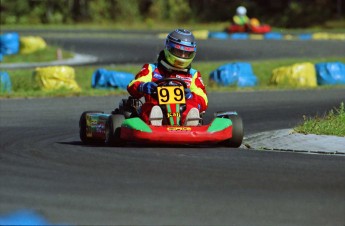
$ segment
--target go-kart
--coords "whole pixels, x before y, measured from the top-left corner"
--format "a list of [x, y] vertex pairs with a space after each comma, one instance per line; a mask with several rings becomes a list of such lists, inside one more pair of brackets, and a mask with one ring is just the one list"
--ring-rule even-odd
[[146, 123], [140, 118], [139, 113], [142, 105], [142, 101], [131, 96], [126, 99], [122, 99], [119, 104], [119, 107], [115, 109], [109, 114], [99, 111], [87, 111], [82, 113], [79, 123], [81, 141], [86, 144], [104, 143], [113, 146], [121, 146], [132, 142], [139, 143], [162, 144], [216, 144], [231, 147], [239, 147], [243, 139], [243, 125], [242, 120], [238, 114], [232, 111], [216, 112], [212, 121], [208, 124], [203, 125], [203, 118], [204, 112], [200, 114], [198, 126], [189, 126], [181, 125], [181, 116], [186, 107], [186, 101], [184, 89], [188, 87], [185, 82], [176, 78], [167, 78], [157, 81], [157, 91], [153, 94], [158, 101], [163, 113], [163, 117], [162, 126], [154, 126]]
[[225, 31], [229, 33], [248, 33], [259, 34], [263, 34], [267, 33], [271, 31], [271, 26], [266, 24], [260, 24], [260, 23], [256, 18], [252, 18], [249, 23], [248, 23], [244, 25], [231, 24], [227, 27], [226, 27]]

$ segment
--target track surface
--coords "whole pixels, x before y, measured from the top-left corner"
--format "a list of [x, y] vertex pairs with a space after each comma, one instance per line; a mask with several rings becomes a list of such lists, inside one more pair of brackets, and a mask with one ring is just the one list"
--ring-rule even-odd
[[[51, 44], [61, 46], [68, 50], [84, 54], [94, 55], [99, 58], [98, 64], [140, 63], [155, 62], [158, 53], [164, 46], [164, 39], [158, 39], [158, 34], [165, 32], [116, 31], [84, 31], [80, 30], [74, 31], [69, 30], [61, 31], [21, 30], [20, 35], [38, 35], [43, 37]], [[197, 40], [198, 46], [197, 54], [194, 61], [214, 61], [257, 60], [261, 59], [294, 58], [322, 57], [337, 56], [344, 56], [345, 48], [344, 42], [340, 41], [296, 41], [274, 40], [227, 40], [210, 39], [206, 40]]]
[[[85, 224], [100, 225], [238, 225], [345, 225], [345, 160], [343, 156], [311, 155], [284, 152], [270, 152], [253, 150], [205, 147], [143, 147], [131, 146], [120, 148], [81, 145], [78, 135], [78, 122], [80, 114], [86, 110], [103, 110], [109, 113], [122, 97], [77, 97], [72, 98], [0, 100], [0, 215], [22, 208], [35, 209], [53, 223]], [[206, 121], [211, 120], [213, 111], [228, 110], [237, 110], [243, 119], [246, 135], [263, 131], [286, 128], [290, 128], [303, 119], [302, 115], [322, 114], [345, 100], [345, 89], [335, 90], [246, 92], [230, 93], [210, 93], [210, 109], [206, 116]], [[340, 49], [344, 43], [338, 43]], [[311, 43], [305, 42], [305, 47]], [[257, 51], [261, 51], [260, 44]]]

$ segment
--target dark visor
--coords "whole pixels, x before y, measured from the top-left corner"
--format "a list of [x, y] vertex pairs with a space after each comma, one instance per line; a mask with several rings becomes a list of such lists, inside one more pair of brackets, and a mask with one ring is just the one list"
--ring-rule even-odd
[[182, 58], [187, 59], [193, 58], [195, 56], [195, 52], [191, 51], [187, 51], [179, 49], [177, 49], [173, 47], [169, 47], [168, 49], [170, 53], [171, 53], [175, 56]]
[[167, 48], [169, 52], [175, 56], [186, 59], [190, 59], [194, 57], [195, 55], [196, 50], [196, 46], [188, 46], [180, 44], [175, 43], [170, 41], [168, 41], [167, 44]]

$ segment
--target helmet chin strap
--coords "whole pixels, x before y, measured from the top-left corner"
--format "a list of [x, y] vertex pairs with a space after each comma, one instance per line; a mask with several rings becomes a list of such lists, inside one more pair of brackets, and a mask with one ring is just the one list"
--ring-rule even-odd
[[178, 68], [170, 65], [163, 60], [160, 61], [160, 62], [163, 66], [169, 70], [173, 70], [177, 71], [188, 72], [188, 69], [187, 68], [183, 68], [182, 70], [182, 68]]

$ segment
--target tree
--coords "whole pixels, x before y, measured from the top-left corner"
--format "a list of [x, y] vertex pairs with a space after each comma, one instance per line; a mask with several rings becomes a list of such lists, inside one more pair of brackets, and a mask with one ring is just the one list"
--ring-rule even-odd
[[167, 8], [168, 16], [168, 20], [170, 20], [176, 22], [188, 22], [192, 17], [191, 9], [187, 0], [168, 0]]

